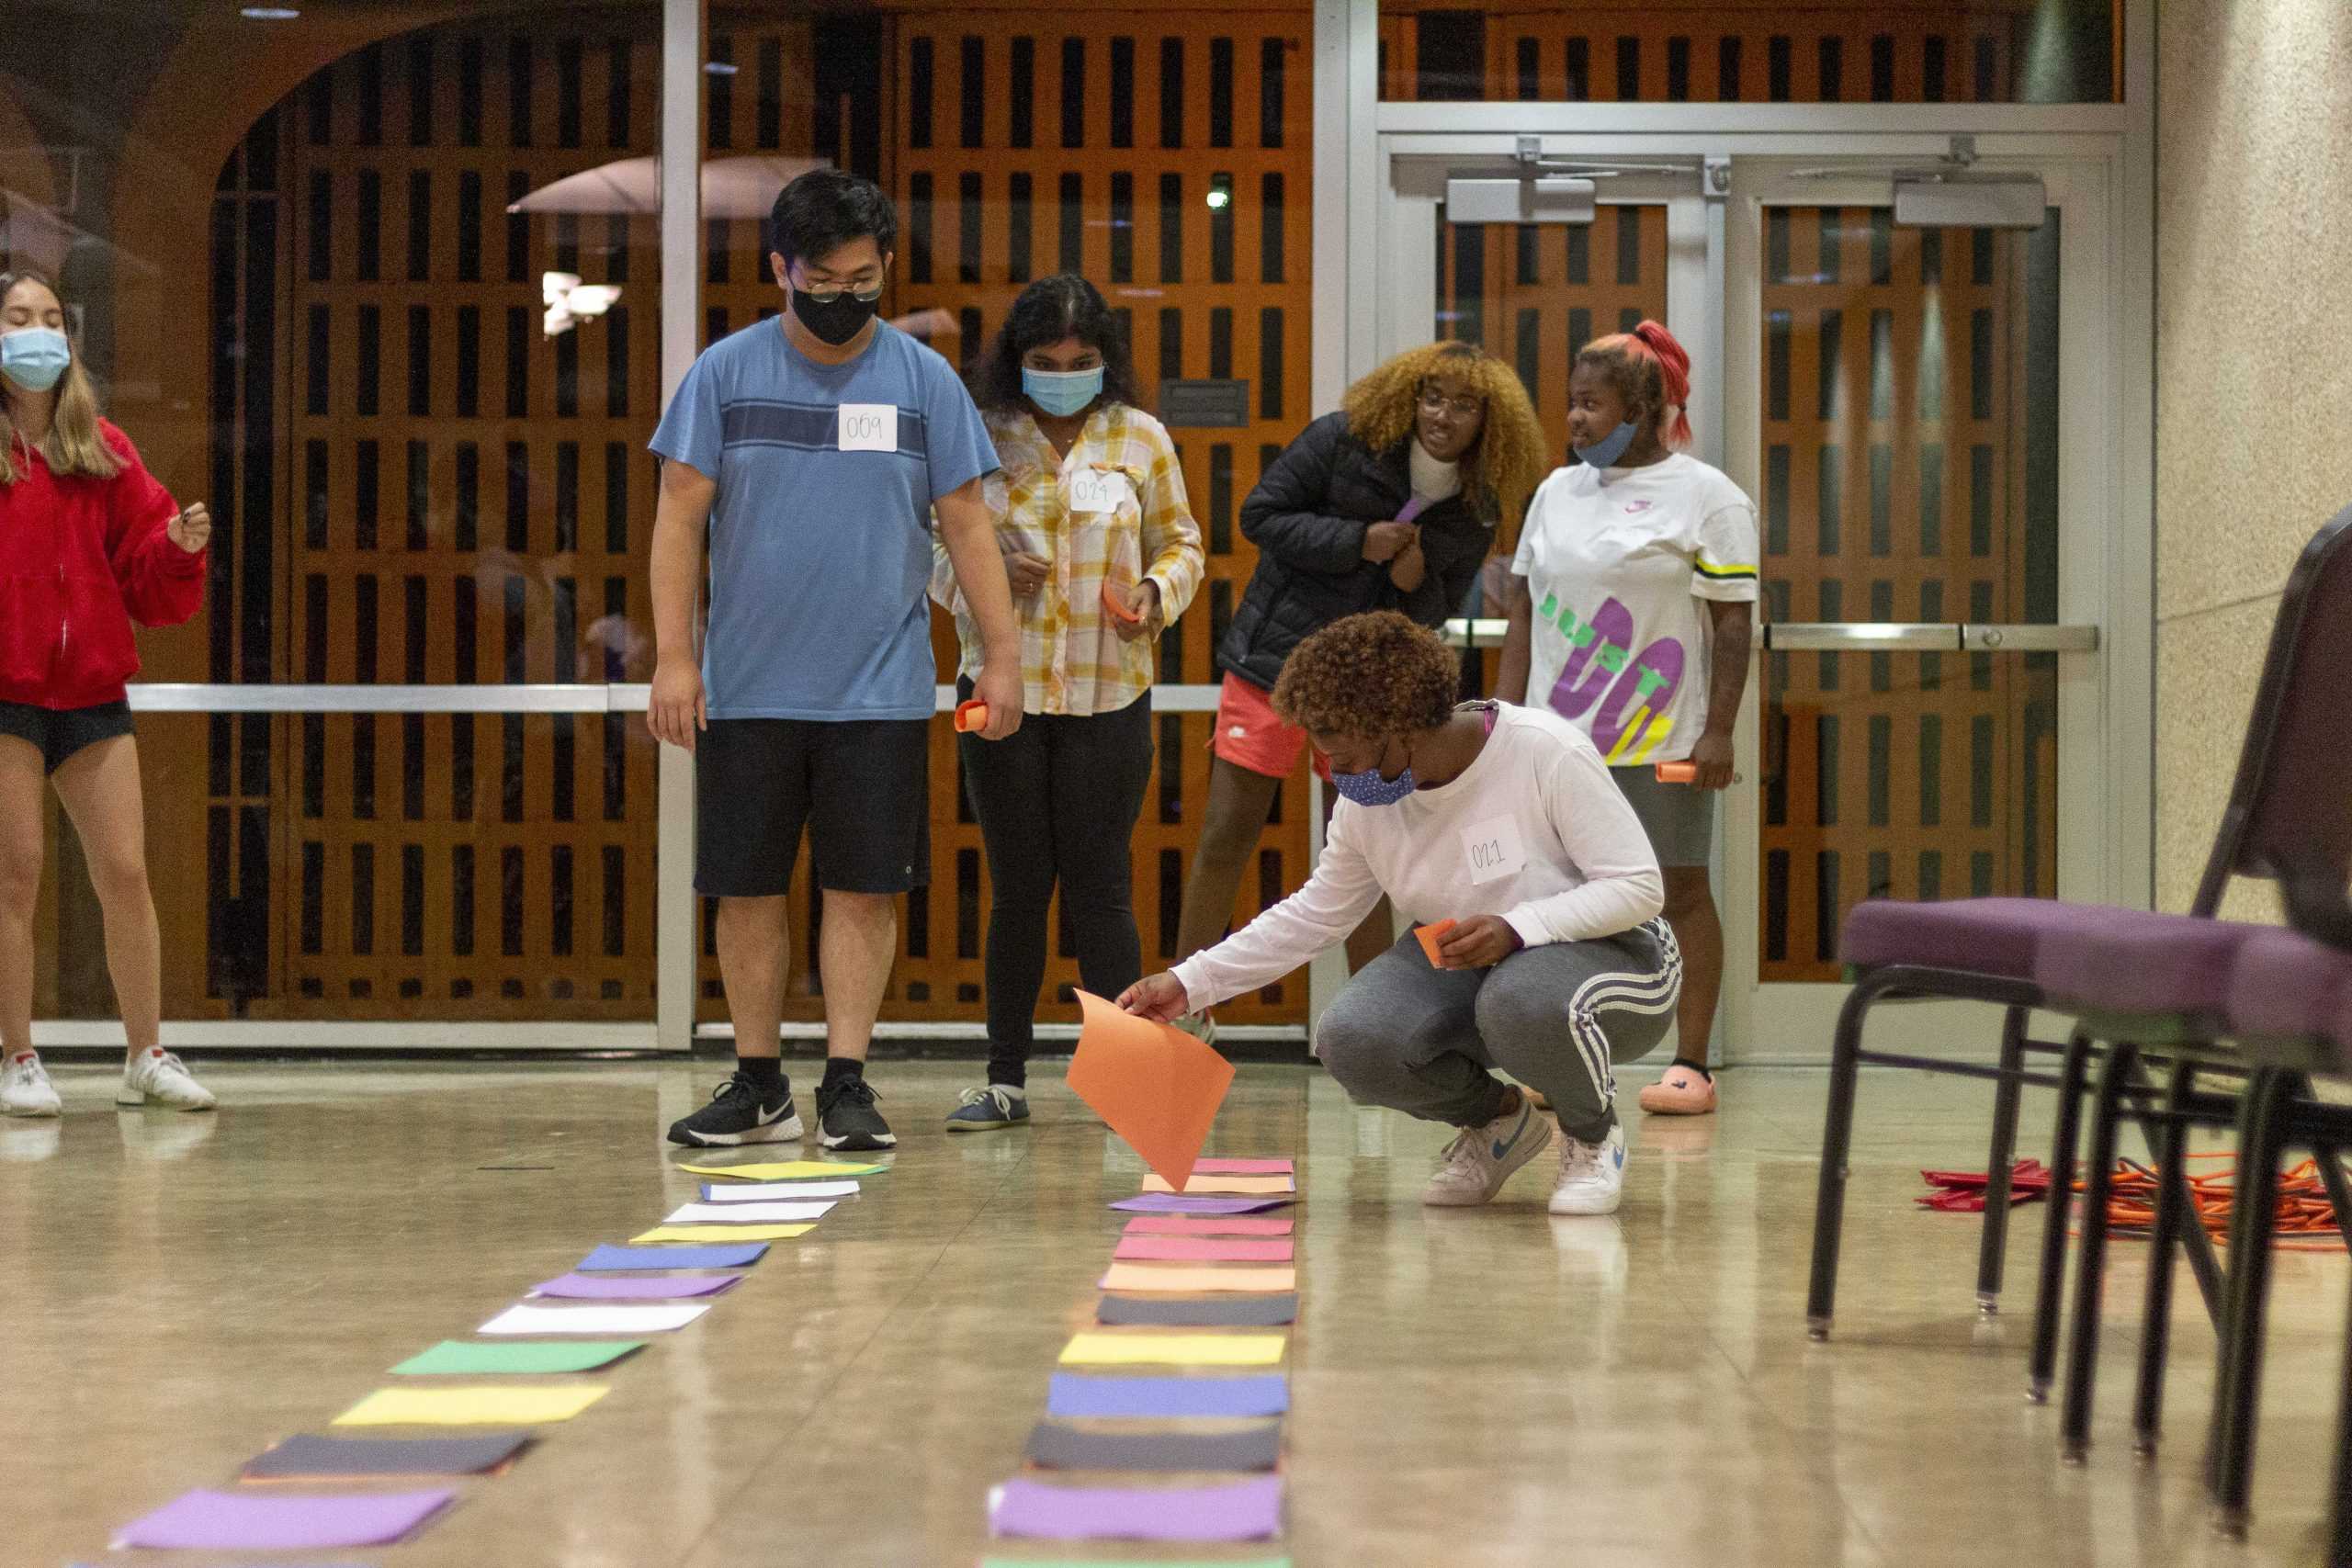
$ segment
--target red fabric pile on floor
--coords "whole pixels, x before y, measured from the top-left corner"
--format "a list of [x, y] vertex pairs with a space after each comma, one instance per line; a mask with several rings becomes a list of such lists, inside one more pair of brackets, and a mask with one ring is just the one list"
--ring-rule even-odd
[[[2344, 1245], [2315, 1160], [2307, 1159], [2281, 1175], [2278, 1226], [2282, 1247], [2306, 1250], [2341, 1250]], [[2234, 1201], [2234, 1156], [2222, 1152], [2191, 1155], [2192, 1172], [2188, 1177], [2191, 1201], [2208, 1232], [2218, 1240], [2226, 1239]], [[2130, 1159], [2117, 1160], [2109, 1213], [2110, 1235], [2144, 1236], [2152, 1230], [2157, 1190], [2154, 1169]], [[1922, 1171], [1931, 1191], [1917, 1200], [1921, 1207], [1946, 1213], [1982, 1213], [1985, 1207], [1989, 1180], [1984, 1172]], [[2013, 1168], [2009, 1192], [2012, 1207], [2048, 1197], [2052, 1172], [2038, 1160], [2022, 1159]], [[2072, 1185], [2077, 1192], [2083, 1185], [2078, 1177]]]

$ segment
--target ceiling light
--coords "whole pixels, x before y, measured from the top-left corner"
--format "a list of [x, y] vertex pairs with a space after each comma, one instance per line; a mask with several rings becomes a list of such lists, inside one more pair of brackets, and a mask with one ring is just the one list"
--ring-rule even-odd
[[300, 14], [297, 8], [285, 6], [248, 6], [241, 8], [240, 15], [246, 19], [267, 21], [291, 20], [298, 18]]
[[735, 63], [714, 61], [706, 62], [704, 69], [706, 73], [723, 76], [732, 76], [738, 73], [739, 68]]

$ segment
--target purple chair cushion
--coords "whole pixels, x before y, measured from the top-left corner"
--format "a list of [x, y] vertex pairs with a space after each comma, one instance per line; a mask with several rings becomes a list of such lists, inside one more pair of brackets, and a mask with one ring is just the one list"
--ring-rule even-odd
[[2066, 929], [2099, 910], [2045, 899], [1994, 897], [1923, 903], [1872, 898], [1851, 908], [1842, 931], [1840, 951], [1843, 963], [1863, 968], [1896, 964], [1950, 969], [2020, 979], [2032, 978], [2038, 944], [2049, 933]]
[[2247, 941], [2276, 927], [2078, 905], [2076, 922], [2046, 937], [2035, 961], [2035, 977], [2056, 1007], [2099, 1012], [2142, 1014], [2191, 1014], [2218, 1018], [2227, 1013], [2236, 960]]
[[2285, 929], [2267, 929], [2246, 939], [2238, 954], [2229, 993], [2227, 1019], [2233, 1032], [2278, 1038], [2304, 1038], [2327, 1034], [2352, 1005], [2352, 954]]

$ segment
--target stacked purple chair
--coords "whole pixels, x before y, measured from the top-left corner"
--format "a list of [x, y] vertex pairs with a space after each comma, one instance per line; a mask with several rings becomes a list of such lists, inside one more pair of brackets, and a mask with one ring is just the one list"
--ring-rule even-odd
[[[2314, 1046], [2259, 1055], [2235, 1034], [2229, 1009], [2243, 954], [2271, 929], [2221, 921], [2214, 917], [2234, 874], [2277, 882], [2294, 924], [2324, 945], [2352, 948], [2352, 917], [2344, 895], [2352, 863], [2352, 794], [2340, 765], [2352, 680], [2352, 509], [2346, 509], [2307, 546], [2284, 594], [2230, 804], [2190, 914], [2173, 916], [2044, 900], [1980, 899], [1929, 905], [1866, 902], [1848, 918], [1842, 953], [1855, 981], [1838, 1028], [1820, 1175], [1808, 1319], [1815, 1338], [1826, 1338], [1833, 1313], [1846, 1173], [1859, 1066], [1870, 1062], [1994, 1077], [1998, 1081], [1979, 1293], [1988, 1312], [1997, 1293], [2018, 1091], [2029, 1083], [2060, 1090], [2052, 1169], [2062, 1176], [2074, 1170], [2083, 1095], [2094, 1060], [2101, 1066], [2086, 1178], [2086, 1217], [2063, 1436], [2068, 1457], [2079, 1458], [2087, 1440], [2109, 1184], [2120, 1117], [2132, 1113], [2148, 1133], [2162, 1179], [2150, 1286], [2151, 1341], [2143, 1349], [2137, 1424], [2143, 1450], [2154, 1450], [2174, 1247], [2187, 1249], [2211, 1311], [2223, 1284], [2202, 1226], [2192, 1222], [2181, 1157], [2189, 1123], [2240, 1122], [2242, 1145], [2266, 1137], [2273, 1168], [2279, 1138], [2315, 1140], [2324, 1117], [2303, 1076], [2332, 1057]], [[1862, 1048], [1863, 1021], [1880, 1000], [1923, 996], [1983, 999], [2007, 1009], [1999, 1066], [1990, 1068]], [[2239, 1446], [2250, 1465], [2252, 1381], [2233, 1370], [2259, 1348], [2225, 1332], [2224, 1378], [2216, 1404], [2213, 1480], [2224, 1509], [2243, 1514], [2244, 1466], [2230, 1468]], [[2071, 1190], [2054, 1181], [2041, 1258], [2029, 1394], [2044, 1397], [2053, 1371]], [[2232, 1271], [2226, 1328], [2258, 1316], [2267, 1259]], [[2025, 1037], [2029, 1009], [2071, 1011], [2080, 1021], [2064, 1048]], [[2322, 1159], [2341, 1223], [2352, 1238], [2352, 1195], [2334, 1157]], [[2025, 1071], [2025, 1053], [2064, 1051], [2056, 1079]], [[2150, 1062], [2170, 1065], [2170, 1086], [2160, 1102], [2144, 1075]], [[2243, 1097], [2213, 1093], [2199, 1074], [2245, 1079]], [[2250, 1191], [2240, 1216], [2258, 1213]]]
[[[2142, 917], [2123, 923], [2087, 921], [2046, 936], [2034, 966], [2049, 1005], [2075, 1014], [2079, 1032], [2109, 1043], [2094, 1105], [2062, 1438], [2075, 1458], [2086, 1448], [2116, 1121], [2135, 1055], [2154, 1051], [2174, 1063], [2173, 1102], [2157, 1159], [2177, 1170], [2188, 1121], [2214, 1121], [2222, 1102], [2196, 1090], [2197, 1074], [2217, 1070], [2245, 1079], [2234, 1106], [2240, 1154], [2222, 1358], [2209, 1440], [2208, 1478], [2223, 1528], [2239, 1532], [2245, 1523], [2280, 1154], [2291, 1144], [2313, 1148], [2340, 1225], [2352, 1242], [2352, 1191], [2337, 1155], [2352, 1144], [2352, 1110], [2315, 1098], [2311, 1077], [2352, 1073], [2352, 791], [2346, 779], [2345, 739], [2352, 682], [2352, 509], [2346, 509], [2306, 547], [2284, 594], [2231, 801], [2199, 902], [2211, 908], [2233, 874], [2276, 883], [2292, 930], [2182, 917]], [[2203, 1238], [2176, 1183], [2162, 1187], [2154, 1224], [2135, 1429], [2142, 1452], [2153, 1452], [2159, 1416], [2174, 1246], [2188, 1234]], [[2352, 1562], [2352, 1541], [2339, 1500], [2339, 1562]], [[2338, 1477], [2352, 1485], [2352, 1445], [2338, 1443]]]

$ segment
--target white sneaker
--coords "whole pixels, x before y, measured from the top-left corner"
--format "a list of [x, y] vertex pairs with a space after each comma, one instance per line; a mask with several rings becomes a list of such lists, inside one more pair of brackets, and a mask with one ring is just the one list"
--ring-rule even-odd
[[1563, 1133], [1557, 1178], [1548, 1211], [1555, 1215], [1596, 1215], [1611, 1213], [1619, 1207], [1626, 1153], [1622, 1127], [1612, 1124], [1607, 1137], [1600, 1143], [1586, 1143]]
[[1464, 1129], [1446, 1149], [1444, 1160], [1425, 1189], [1422, 1202], [1431, 1206], [1477, 1206], [1490, 1201], [1514, 1172], [1540, 1154], [1553, 1136], [1553, 1122], [1533, 1110], [1523, 1096], [1518, 1108], [1481, 1127]]
[[0, 1113], [21, 1117], [56, 1117], [62, 1115], [62, 1101], [36, 1053], [27, 1051], [0, 1065]]
[[194, 1111], [212, 1110], [218, 1102], [215, 1096], [194, 1079], [180, 1058], [158, 1046], [140, 1054], [126, 1064], [123, 1080], [115, 1099], [118, 1105], [131, 1106], [157, 1103], [177, 1110]]

